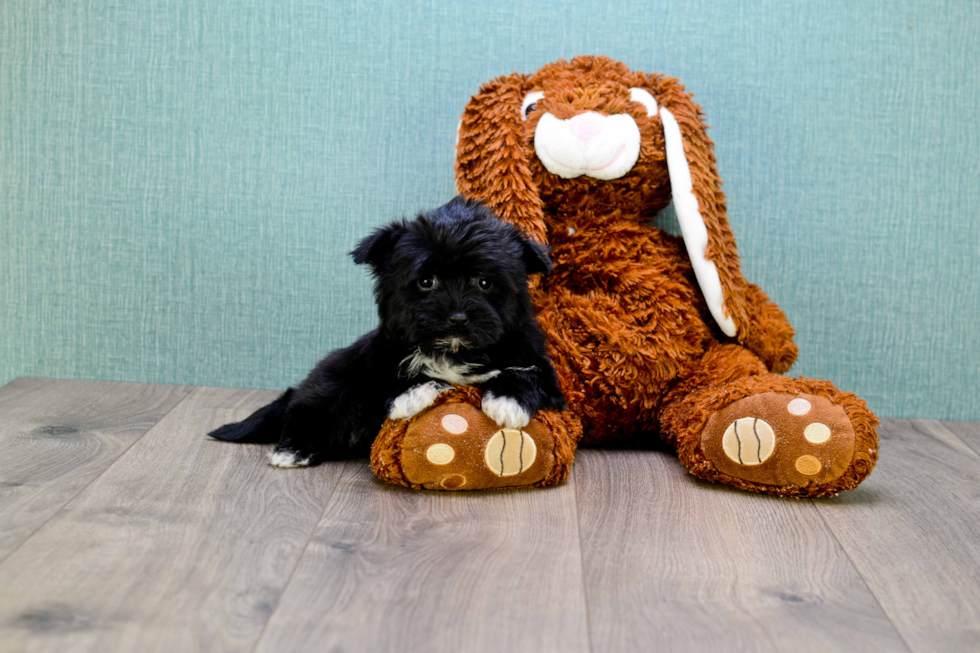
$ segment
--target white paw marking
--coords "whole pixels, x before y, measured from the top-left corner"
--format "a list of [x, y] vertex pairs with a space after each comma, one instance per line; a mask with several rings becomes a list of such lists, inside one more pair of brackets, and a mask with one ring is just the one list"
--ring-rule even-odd
[[389, 419], [409, 419], [430, 406], [441, 393], [449, 389], [448, 385], [435, 381], [431, 381], [414, 386], [394, 399], [389, 415]]
[[826, 442], [831, 436], [831, 431], [829, 427], [819, 422], [808, 424], [804, 431], [804, 436], [810, 443], [819, 444]]
[[497, 397], [487, 391], [482, 398], [482, 411], [503, 428], [520, 429], [529, 423], [531, 416], [517, 401], [507, 396]]
[[451, 462], [455, 457], [455, 451], [450, 445], [443, 443], [438, 443], [430, 446], [426, 451], [426, 457], [429, 462], [435, 465], [445, 465]]
[[273, 466], [281, 468], [295, 468], [308, 466], [310, 461], [310, 457], [300, 459], [296, 452], [285, 450], [278, 451], [274, 450], [268, 453], [269, 463]]
[[455, 435], [462, 434], [468, 430], [469, 425], [466, 419], [460, 415], [452, 414], [446, 414], [441, 421], [441, 425], [444, 430]]
[[770, 425], [763, 420], [751, 417], [744, 417], [737, 420], [729, 425], [723, 436], [722, 445], [725, 454], [734, 462], [748, 466], [758, 465], [765, 461], [772, 454], [775, 444], [775, 434]]
[[788, 402], [787, 409], [790, 414], [797, 415], [806, 415], [811, 409], [811, 403], [805, 399], [801, 398], [796, 398]]

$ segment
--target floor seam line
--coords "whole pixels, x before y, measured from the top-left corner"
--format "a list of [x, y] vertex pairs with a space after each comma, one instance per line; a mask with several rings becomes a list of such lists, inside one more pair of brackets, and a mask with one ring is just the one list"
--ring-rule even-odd
[[908, 423], [915, 432], [948, 446], [948, 443], [944, 443], [941, 439], [935, 437], [925, 429], [927, 423], [931, 422], [937, 425], [949, 435], [954, 440], [962, 445], [969, 453], [975, 459], [980, 463], [980, 452], [975, 449], [966, 441], [955, 432], [947, 427], [943, 420], [936, 420], [921, 418], [908, 418]]
[[120, 452], [116, 459], [69, 498], [56, 510], [15, 547], [0, 559], [0, 567], [27, 542], [35, 536], [43, 527], [57, 516], [82, 493], [114, 467], [133, 447], [175, 410], [198, 388], [191, 386], [184, 396], [128, 446]]
[[578, 484], [576, 476], [576, 471], [573, 466], [571, 474], [575, 504], [576, 532], [578, 536], [578, 544], [580, 564], [580, 574], [582, 590], [582, 596], [584, 604], [588, 650], [594, 653], [593, 636], [591, 623], [589, 599], [586, 585], [585, 558], [583, 551], [581, 512], [579, 500]]
[[277, 598], [275, 603], [254, 644], [250, 650], [250, 653], [254, 653], [263, 639], [268, 627], [280, 605], [282, 598], [292, 581], [293, 577], [308, 549], [310, 544], [332, 501], [342, 481], [347, 468], [350, 463], [346, 460], [343, 467], [340, 471], [337, 481], [310, 533], [306, 542]]
[[822, 510], [813, 498], [808, 500], [813, 506], [824, 525], [844, 554], [852, 568], [861, 580], [879, 608], [905, 646], [907, 651], [912, 653], [914, 650], [889, 613], [884, 607], [877, 595], [871, 587], [866, 578], [849, 554], [843, 542], [841, 542], [833, 528], [824, 515]]

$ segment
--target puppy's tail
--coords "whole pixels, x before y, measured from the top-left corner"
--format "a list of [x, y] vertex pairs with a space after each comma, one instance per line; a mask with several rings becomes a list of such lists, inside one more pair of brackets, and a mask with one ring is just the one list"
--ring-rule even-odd
[[212, 431], [208, 435], [217, 439], [245, 443], [274, 443], [279, 441], [286, 408], [295, 389], [290, 388], [273, 402], [257, 410], [242, 421], [226, 425]]

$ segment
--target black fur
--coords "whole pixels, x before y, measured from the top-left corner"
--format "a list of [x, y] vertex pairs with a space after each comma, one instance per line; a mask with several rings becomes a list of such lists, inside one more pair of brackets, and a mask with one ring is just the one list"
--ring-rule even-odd
[[[442, 206], [411, 221], [392, 222], [361, 241], [351, 254], [355, 262], [372, 266], [380, 326], [347, 348], [337, 350], [322, 360], [302, 383], [242, 421], [219, 428], [208, 435], [221, 439], [242, 442], [279, 442], [274, 452], [291, 452], [311, 465], [327, 460], [366, 456], [395, 399], [411, 388], [433, 380], [432, 370], [412, 370], [409, 362], [415, 353], [453, 365], [469, 365], [469, 375], [499, 373], [479, 384], [484, 393], [514, 399], [529, 415], [541, 408], [565, 408], [554, 369], [545, 354], [544, 337], [537, 324], [527, 287], [528, 275], [551, 272], [551, 263], [543, 246], [527, 239], [514, 227], [497, 219], [481, 204], [459, 196]], [[426, 289], [424, 279], [433, 279], [432, 288]]]

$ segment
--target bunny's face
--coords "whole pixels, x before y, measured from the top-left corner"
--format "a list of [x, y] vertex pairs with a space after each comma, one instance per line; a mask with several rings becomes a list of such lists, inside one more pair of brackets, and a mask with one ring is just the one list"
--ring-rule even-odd
[[647, 75], [630, 71], [624, 64], [609, 60], [579, 59], [547, 65], [529, 79], [531, 90], [524, 97], [521, 109], [528, 160], [535, 181], [545, 205], [559, 204], [564, 197], [584, 196], [594, 203], [636, 207], [639, 219], [662, 208], [670, 201], [670, 185], [658, 102], [651, 91], [654, 87]]

